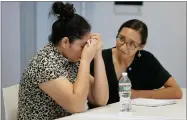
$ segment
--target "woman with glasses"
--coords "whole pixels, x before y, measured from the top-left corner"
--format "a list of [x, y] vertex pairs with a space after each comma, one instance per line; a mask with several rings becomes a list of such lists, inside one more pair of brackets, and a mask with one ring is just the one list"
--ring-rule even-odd
[[[120, 101], [119, 100], [118, 89], [118, 80], [122, 77], [122, 72], [127, 72], [132, 84], [132, 98], [143, 98], [166, 99], [178, 99], [182, 97], [182, 92], [179, 86], [175, 80], [172, 76], [160, 63], [153, 54], [147, 51], [143, 50], [143, 49], [146, 44], [148, 33], [148, 29], [146, 25], [141, 21], [136, 19], [132, 19], [122, 24], [118, 31], [116, 39], [116, 47], [108, 49], [103, 50], [102, 52], [106, 70], [109, 86], [109, 99], [108, 104]], [[94, 75], [94, 62], [92, 62], [91, 69], [91, 74]]]

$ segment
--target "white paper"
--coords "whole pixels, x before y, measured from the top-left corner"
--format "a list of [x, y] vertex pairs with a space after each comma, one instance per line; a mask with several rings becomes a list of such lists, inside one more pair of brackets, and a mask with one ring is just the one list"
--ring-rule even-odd
[[167, 100], [163, 99], [165, 100], [161, 99], [151, 99], [141, 98], [137, 98], [139, 99], [134, 99], [130, 102], [132, 102], [132, 105], [141, 106], [143, 106], [154, 107], [167, 105], [176, 104], [176, 101], [174, 100]]
[[[83, 117], [89, 119], [87, 120], [92, 119], [98, 120], [97, 119], [101, 120], [100, 119], [106, 120], [110, 119], [109, 120], [113, 119], [111, 120], [176, 120], [176, 118], [166, 117], [162, 117], [146, 116], [137, 116], [129, 115], [125, 115], [125, 112], [123, 115], [119, 114], [110, 114], [112, 113], [108, 114], [98, 114], [92, 113], [89, 113], [85, 114], [76, 114], [77, 117]], [[186, 120], [181, 118], [180, 118], [180, 120]]]

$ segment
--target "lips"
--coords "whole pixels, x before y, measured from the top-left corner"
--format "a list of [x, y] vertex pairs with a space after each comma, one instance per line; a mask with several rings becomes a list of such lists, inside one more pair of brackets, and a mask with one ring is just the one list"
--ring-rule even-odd
[[127, 53], [126, 53], [119, 48], [117, 48], [118, 50], [124, 54], [129, 54]]

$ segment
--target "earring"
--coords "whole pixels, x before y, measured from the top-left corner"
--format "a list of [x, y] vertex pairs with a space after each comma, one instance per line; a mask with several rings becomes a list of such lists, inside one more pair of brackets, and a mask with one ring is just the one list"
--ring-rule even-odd
[[138, 57], [141, 57], [141, 54], [139, 49]]

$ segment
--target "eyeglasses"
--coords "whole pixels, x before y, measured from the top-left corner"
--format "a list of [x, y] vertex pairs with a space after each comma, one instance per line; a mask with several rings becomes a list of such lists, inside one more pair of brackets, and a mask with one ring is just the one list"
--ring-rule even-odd
[[118, 36], [116, 37], [118, 42], [120, 45], [121, 46], [125, 44], [126, 44], [127, 48], [131, 50], [133, 50], [141, 45], [136, 45], [136, 43], [134, 41], [130, 40], [129, 42], [127, 41], [125, 36]]

